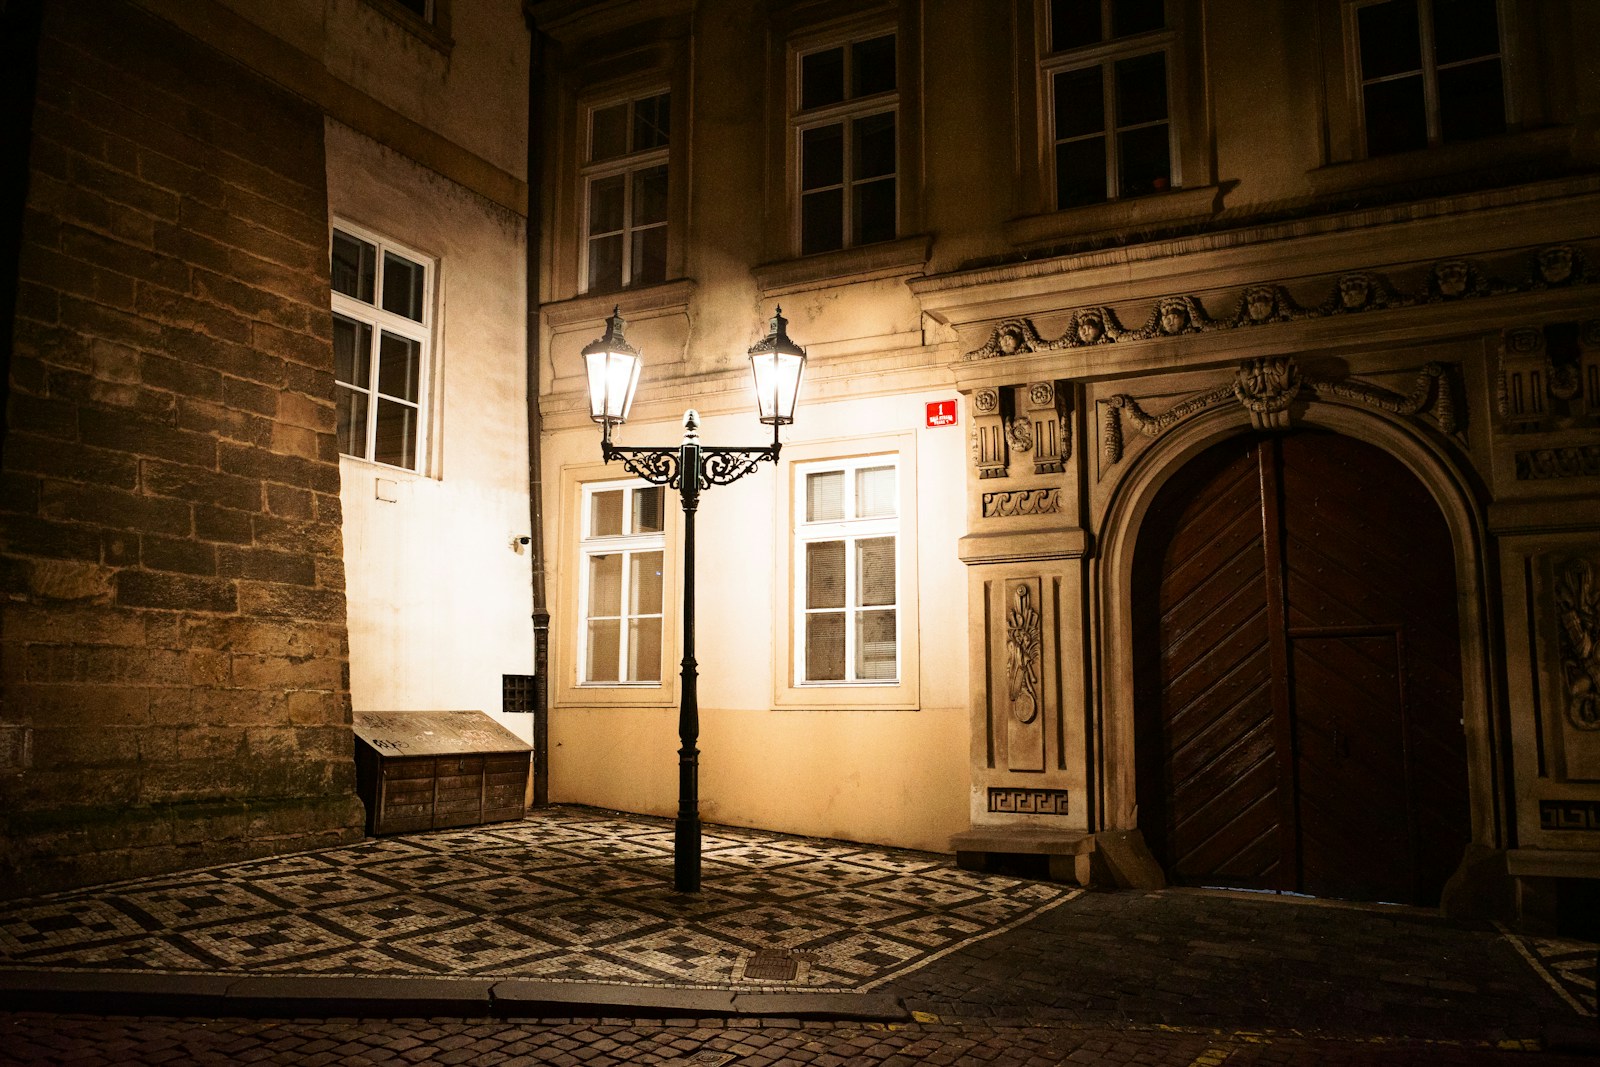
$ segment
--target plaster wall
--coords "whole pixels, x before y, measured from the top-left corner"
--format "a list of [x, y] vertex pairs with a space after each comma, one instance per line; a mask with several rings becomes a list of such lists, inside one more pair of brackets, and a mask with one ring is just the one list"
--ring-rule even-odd
[[528, 533], [527, 447], [523, 336], [524, 250], [520, 218], [331, 120], [326, 134], [330, 215], [380, 233], [432, 258], [437, 266], [433, 367], [424, 474], [345, 457], [340, 458], [350, 632], [352, 704], [358, 710], [481, 709], [531, 742], [529, 716], [500, 716], [502, 674], [532, 674], [531, 556], [512, 540]]

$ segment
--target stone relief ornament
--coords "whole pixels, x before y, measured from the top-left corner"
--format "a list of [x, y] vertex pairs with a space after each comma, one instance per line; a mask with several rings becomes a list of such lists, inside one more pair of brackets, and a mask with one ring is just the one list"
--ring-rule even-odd
[[1577, 477], [1600, 477], [1600, 446], [1575, 446], [1518, 451], [1514, 455], [1516, 480], [1544, 480]]
[[1012, 451], [1019, 452], [1026, 452], [1031, 451], [1035, 443], [1031, 421], [1025, 418], [1009, 417], [1005, 419], [1005, 431], [1007, 441]]
[[1415, 416], [1429, 408], [1443, 433], [1456, 433], [1455, 400], [1447, 365], [1429, 362], [1420, 372], [1416, 385], [1407, 397], [1360, 380], [1310, 381], [1303, 376], [1291, 357], [1266, 357], [1241, 362], [1230, 385], [1191, 395], [1157, 416], [1145, 412], [1130, 394], [1117, 394], [1101, 400], [1102, 454], [1109, 465], [1120, 462], [1124, 449], [1121, 421], [1124, 416], [1144, 435], [1155, 438], [1180, 421], [1234, 399], [1248, 410], [1255, 429], [1276, 429], [1290, 426], [1293, 402], [1308, 388], [1319, 399], [1335, 398], [1361, 403], [1396, 415]]
[[1122, 342], [1158, 340], [1182, 335], [1456, 301], [1480, 296], [1533, 291], [1571, 285], [1600, 283], [1600, 273], [1591, 269], [1583, 249], [1571, 244], [1559, 244], [1504, 254], [1503, 274], [1522, 277], [1520, 281], [1503, 281], [1491, 275], [1485, 266], [1459, 257], [1435, 262], [1420, 276], [1405, 282], [1412, 295], [1401, 294], [1384, 274], [1371, 270], [1351, 271], [1329, 278], [1330, 294], [1314, 307], [1300, 307], [1282, 284], [1259, 281], [1238, 291], [1231, 316], [1221, 320], [1210, 319], [1197, 295], [1179, 294], [1160, 298], [1145, 310], [1143, 325], [1133, 331], [1122, 327], [1115, 311], [1106, 305], [1073, 309], [1063, 334], [1055, 339], [1043, 338], [1028, 318], [1010, 318], [998, 323], [982, 346], [963, 355], [967, 361]]
[[1306, 317], [1309, 313], [1297, 306], [1283, 287], [1274, 285], [1255, 285], [1244, 290], [1227, 325], [1232, 328], [1286, 322]]
[[1059, 513], [1060, 507], [1060, 490], [1056, 486], [1032, 489], [986, 493], [982, 496], [982, 513], [984, 518], [1005, 518]]
[[1292, 357], [1264, 357], [1243, 362], [1237, 372], [1233, 387], [1234, 394], [1250, 413], [1252, 424], [1256, 429], [1286, 429], [1290, 423], [1290, 406], [1300, 391], [1301, 379]]
[[1567, 704], [1568, 719], [1575, 728], [1586, 731], [1600, 730], [1600, 590], [1596, 586], [1593, 564], [1585, 557], [1566, 561], [1557, 571], [1555, 589], [1560, 666]]
[[1006, 646], [1011, 713], [1020, 724], [1032, 723], [1039, 715], [1039, 663], [1042, 650], [1042, 621], [1038, 610], [1032, 603], [1032, 589], [1027, 583], [1016, 586], [1014, 601], [1008, 608]]

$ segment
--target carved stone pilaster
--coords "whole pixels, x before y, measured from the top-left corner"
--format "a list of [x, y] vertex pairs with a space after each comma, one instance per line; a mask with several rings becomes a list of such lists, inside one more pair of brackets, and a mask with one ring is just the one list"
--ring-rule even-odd
[[982, 388], [974, 391], [971, 398], [975, 458], [979, 479], [1004, 478], [1008, 474], [1009, 451], [1001, 389]]
[[1005, 647], [1008, 702], [1007, 731], [1007, 768], [1013, 771], [1043, 771], [1045, 764], [1044, 709], [1043, 678], [1043, 622], [1040, 582], [1037, 578], [1008, 581], [1006, 588]]
[[1064, 394], [1055, 381], [1030, 383], [1025, 389], [1025, 398], [1027, 414], [1033, 428], [1034, 456], [1034, 474], [1061, 473], [1071, 453], [1070, 428], [1065, 418]]

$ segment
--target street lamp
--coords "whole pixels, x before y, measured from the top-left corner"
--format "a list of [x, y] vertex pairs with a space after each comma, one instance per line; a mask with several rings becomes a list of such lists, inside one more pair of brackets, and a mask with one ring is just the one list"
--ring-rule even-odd
[[752, 447], [703, 447], [698, 440], [699, 415], [693, 408], [684, 413], [684, 440], [675, 448], [619, 446], [611, 442], [611, 430], [626, 421], [640, 373], [640, 353], [624, 337], [625, 323], [617, 307], [607, 319], [605, 334], [583, 348], [590, 398], [591, 418], [602, 425], [602, 455], [605, 462], [619, 460], [625, 469], [648, 482], [679, 490], [684, 517], [683, 653], [679, 729], [679, 806], [675, 822], [674, 885], [679, 892], [699, 892], [701, 883], [701, 835], [698, 804], [698, 723], [697, 666], [694, 653], [695, 613], [695, 515], [701, 490], [731, 483], [757, 468], [761, 460], [776, 462], [780, 452], [779, 427], [792, 423], [806, 357], [804, 350], [789, 339], [780, 307], [771, 320], [769, 333], [749, 350], [761, 423], [773, 426], [772, 444]]

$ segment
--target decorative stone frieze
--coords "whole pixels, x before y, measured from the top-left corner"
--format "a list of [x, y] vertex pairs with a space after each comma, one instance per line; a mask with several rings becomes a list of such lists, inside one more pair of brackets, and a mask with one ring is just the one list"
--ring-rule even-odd
[[995, 813], [1040, 815], [1068, 815], [1069, 794], [1068, 790], [991, 787], [987, 791], [988, 811]]
[[1524, 450], [1514, 453], [1515, 476], [1519, 480], [1542, 480], [1581, 477], [1600, 477], [1600, 445]]
[[1099, 345], [1157, 340], [1171, 337], [1445, 303], [1498, 295], [1600, 283], [1600, 273], [1591, 268], [1588, 256], [1577, 246], [1561, 244], [1514, 252], [1501, 263], [1510, 278], [1495, 276], [1483, 263], [1456, 258], [1440, 260], [1430, 266], [1413, 292], [1401, 291], [1384, 273], [1374, 270], [1347, 271], [1323, 280], [1326, 296], [1309, 307], [1298, 304], [1283, 283], [1261, 282], [1245, 286], [1233, 299], [1233, 313], [1222, 319], [1211, 318], [1198, 294], [1174, 294], [1157, 298], [1145, 311], [1140, 327], [1126, 328], [1112, 308], [1098, 305], [1072, 309], [1064, 332], [1053, 340], [1042, 337], [1030, 319], [1018, 316], [998, 322], [983, 345], [964, 354], [965, 360], [979, 360]]
[[1124, 448], [1121, 420], [1125, 417], [1145, 436], [1155, 438], [1179, 422], [1231, 400], [1239, 401], [1249, 412], [1256, 429], [1282, 429], [1291, 425], [1296, 400], [1308, 390], [1317, 398], [1353, 401], [1397, 415], [1412, 416], [1428, 410], [1444, 433], [1456, 433], [1456, 402], [1447, 364], [1431, 363], [1422, 368], [1411, 394], [1406, 397], [1358, 379], [1314, 381], [1307, 378], [1297, 368], [1292, 357], [1270, 357], [1242, 362], [1231, 383], [1186, 397], [1163, 413], [1153, 415], [1144, 411], [1133, 396], [1119, 393], [1101, 400], [1102, 454], [1109, 465], [1121, 461]]
[[985, 493], [982, 499], [982, 514], [984, 518], [1004, 518], [1054, 514], [1060, 511], [1060, 490], [1054, 487]]

